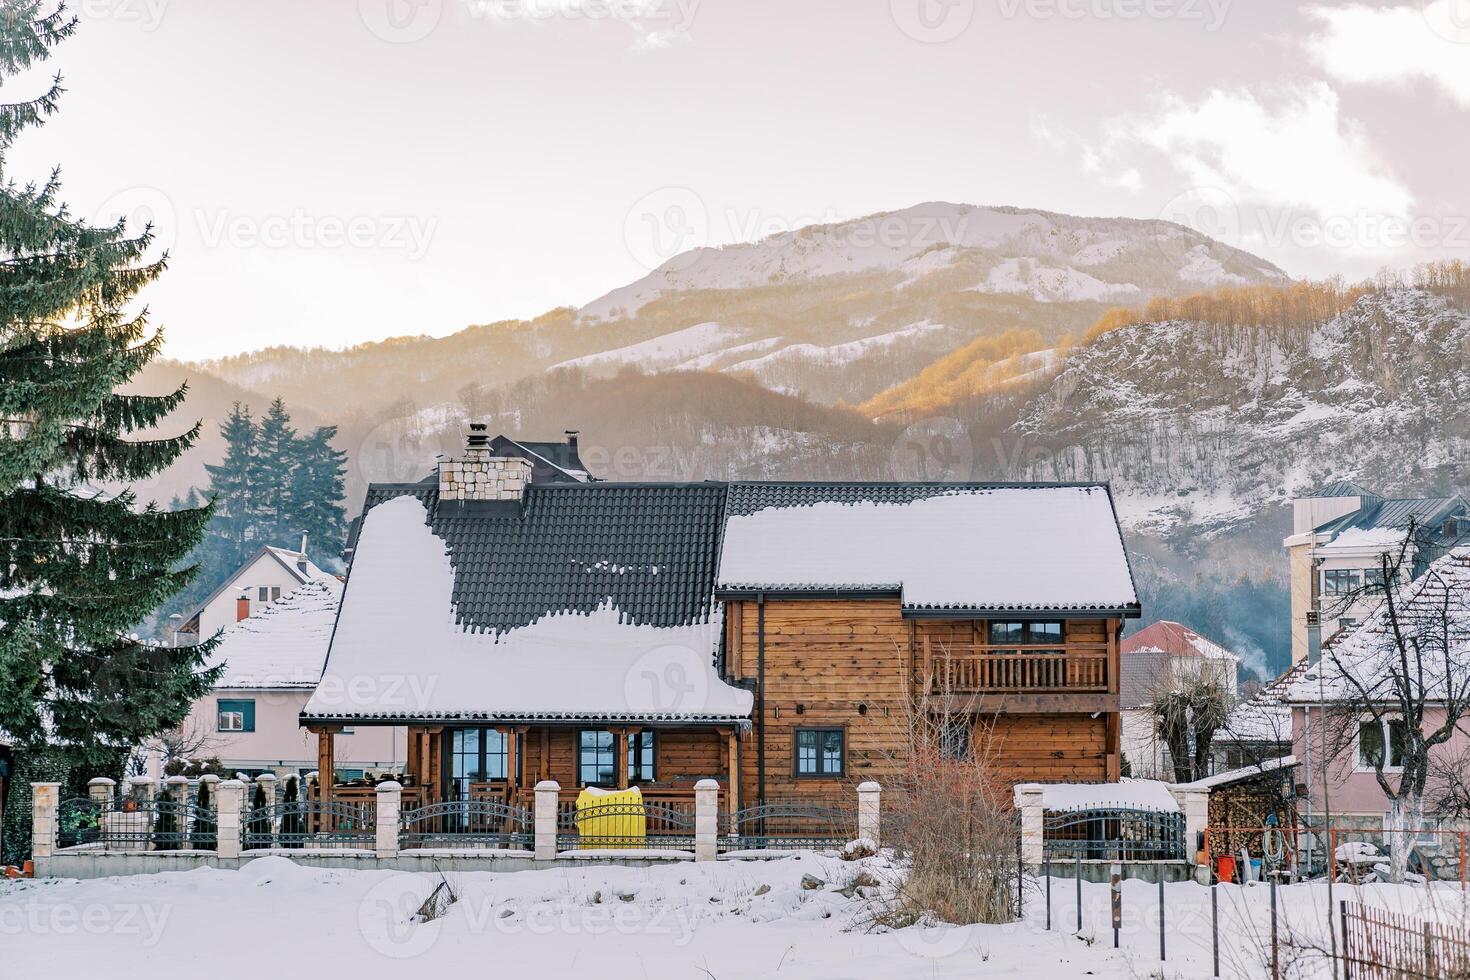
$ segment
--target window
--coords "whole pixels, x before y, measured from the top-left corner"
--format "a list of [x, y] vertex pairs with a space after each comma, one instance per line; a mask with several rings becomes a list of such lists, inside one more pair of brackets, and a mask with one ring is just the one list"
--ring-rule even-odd
[[1359, 768], [1367, 770], [1376, 769], [1381, 764], [1386, 769], [1398, 769], [1402, 767], [1406, 731], [1403, 719], [1394, 718], [1381, 722], [1369, 719], [1361, 722], [1359, 727], [1358, 748]]
[[796, 776], [829, 777], [843, 776], [845, 769], [845, 737], [842, 729], [796, 729], [795, 734], [795, 772]]
[[1371, 591], [1383, 591], [1385, 582], [1384, 573], [1381, 567], [1365, 569], [1363, 573], [1363, 581], [1366, 588]]
[[262, 586], [257, 589], [258, 601], [263, 603], [278, 600], [281, 594], [281, 588], [274, 586]]
[[1335, 569], [1323, 571], [1323, 593], [1331, 595], [1346, 595], [1358, 591], [1361, 586], [1361, 572], [1356, 569]]
[[579, 732], [578, 763], [578, 780], [583, 785], [611, 786], [616, 784], [616, 740], [609, 730], [584, 730]]
[[941, 754], [944, 759], [962, 761], [968, 759], [970, 752], [970, 722], [968, 718], [956, 718], [945, 721], [940, 735], [941, 741]]
[[989, 642], [993, 645], [1041, 645], [1054, 644], [1061, 645], [1064, 641], [1064, 632], [1063, 623], [1059, 621], [1033, 622], [993, 622], [989, 623]]
[[655, 780], [655, 733], [651, 731], [643, 731], [628, 737], [628, 776], [630, 783], [643, 782], [651, 782]]
[[230, 700], [222, 699], [217, 702], [217, 732], [255, 732], [255, 700]]
[[[507, 779], [508, 766], [508, 738], [506, 733], [490, 728], [454, 729], [450, 735], [450, 743], [452, 794], [454, 799], [468, 799], [472, 783]], [[518, 760], [523, 753], [517, 752]]]

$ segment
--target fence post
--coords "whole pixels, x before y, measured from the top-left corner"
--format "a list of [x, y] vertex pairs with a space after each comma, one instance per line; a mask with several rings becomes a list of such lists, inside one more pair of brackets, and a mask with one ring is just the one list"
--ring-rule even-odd
[[1122, 868], [1120, 864], [1113, 864], [1111, 871], [1110, 881], [1111, 887], [1111, 914], [1113, 933], [1113, 945], [1114, 949], [1119, 949], [1122, 911], [1121, 882], [1122, 874]]
[[881, 785], [873, 781], [865, 781], [857, 786], [858, 800], [858, 837], [870, 840], [875, 848], [880, 847], [881, 819]]
[[58, 811], [60, 782], [32, 782], [33, 795], [31, 849], [33, 858], [51, 857], [58, 841]]
[[380, 859], [392, 859], [398, 855], [400, 819], [402, 796], [402, 784], [393, 780], [387, 780], [376, 785], [375, 838], [376, 857]]
[[1271, 944], [1272, 942], [1271, 958], [1272, 980], [1279, 980], [1280, 973], [1279, 968], [1278, 906], [1277, 883], [1277, 876], [1273, 873], [1270, 879]]
[[1344, 980], [1351, 980], [1351, 966], [1352, 962], [1349, 939], [1349, 918], [1346, 900], [1340, 900], [1340, 909], [1342, 940], [1341, 946], [1343, 965], [1342, 975]]
[[1218, 882], [1210, 883], [1212, 941], [1213, 977], [1220, 977], [1219, 958], [1219, 934], [1218, 911]]
[[90, 800], [101, 809], [114, 801], [116, 781], [108, 777], [95, 777], [88, 782], [88, 793]]
[[538, 861], [554, 860], [557, 852], [558, 806], [560, 787], [556, 781], [542, 780], [535, 785], [534, 824], [534, 859]]
[[1044, 806], [1043, 802], [1044, 788], [1040, 783], [1017, 784], [1014, 790], [1015, 805], [1020, 814], [1021, 822], [1022, 860], [1027, 866], [1038, 867], [1043, 863], [1044, 841]]
[[694, 848], [696, 861], [713, 861], [717, 859], [718, 832], [718, 784], [714, 779], [704, 778], [697, 781], [694, 788], [695, 800], [695, 841]]
[[239, 859], [241, 852], [241, 812], [245, 786], [239, 779], [227, 779], [216, 784], [216, 851], [220, 859]]
[[1166, 961], [1166, 917], [1165, 894], [1165, 882], [1164, 865], [1157, 865], [1158, 879], [1158, 895], [1160, 939], [1160, 961]]
[[[1184, 817], [1185, 846], [1186, 860], [1192, 865], [1197, 865], [1199, 860], [1200, 843], [1207, 831], [1208, 825], [1209, 790], [1186, 785], [1172, 785], [1167, 788], [1177, 802]], [[1195, 871], [1195, 879], [1199, 881], [1199, 872]]]
[[153, 806], [157, 791], [157, 785], [149, 775], [129, 777], [128, 783], [130, 796], [137, 802], [138, 814], [130, 815], [129, 824], [136, 820], [136, 826], [128, 830], [129, 836], [135, 828], [140, 831], [141, 840], [139, 844], [142, 850], [154, 850], [153, 836], [156, 812]]

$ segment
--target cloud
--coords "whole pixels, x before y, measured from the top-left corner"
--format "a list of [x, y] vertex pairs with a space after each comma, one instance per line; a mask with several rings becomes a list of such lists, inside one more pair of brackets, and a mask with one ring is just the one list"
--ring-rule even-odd
[[464, 0], [471, 17], [499, 23], [523, 23], [538, 26], [554, 23], [595, 23], [604, 21], [625, 23], [633, 30], [632, 50], [642, 52], [665, 50], [689, 41], [689, 30], [701, 0]]
[[1098, 160], [1115, 160], [1141, 145], [1161, 153], [1194, 187], [1219, 188], [1239, 204], [1252, 203], [1274, 208], [1305, 209], [1321, 215], [1371, 214], [1399, 220], [1407, 215], [1413, 199], [1407, 188], [1383, 170], [1360, 125], [1342, 115], [1337, 93], [1323, 81], [1281, 85], [1264, 98], [1248, 90], [1214, 89], [1197, 101], [1166, 95], [1153, 112], [1107, 122]]
[[1305, 45], [1313, 60], [1334, 79], [1343, 83], [1406, 86], [1417, 81], [1429, 81], [1470, 109], [1470, 0], [1433, 0], [1425, 5], [1374, 7], [1357, 4], [1336, 7], [1316, 6], [1306, 12], [1323, 26], [1321, 31], [1308, 38]]

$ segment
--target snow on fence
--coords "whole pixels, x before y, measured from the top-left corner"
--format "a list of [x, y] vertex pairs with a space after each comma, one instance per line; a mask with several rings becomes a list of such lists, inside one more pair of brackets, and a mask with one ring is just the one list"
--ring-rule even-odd
[[172, 777], [161, 786], [144, 777], [135, 778], [121, 794], [112, 779], [93, 779], [88, 797], [58, 801], [59, 784], [35, 782], [33, 836], [35, 857], [75, 853], [143, 857], [162, 852], [181, 854], [207, 852], [215, 859], [237, 859], [248, 853], [352, 852], [389, 860], [400, 854], [448, 849], [460, 852], [520, 852], [527, 858], [661, 856], [706, 861], [743, 852], [834, 849], [858, 837], [879, 840], [881, 787], [871, 782], [858, 786], [856, 807], [777, 803], [721, 814], [718, 783], [703, 779], [696, 785], [692, 807], [652, 801], [565, 806], [556, 782], [536, 784], [532, 809], [490, 800], [459, 800], [403, 809], [402, 785], [392, 780], [378, 784], [374, 800], [301, 799], [297, 786], [278, 798], [275, 777], [267, 775], [253, 781], [204, 776], [196, 788], [182, 777]]

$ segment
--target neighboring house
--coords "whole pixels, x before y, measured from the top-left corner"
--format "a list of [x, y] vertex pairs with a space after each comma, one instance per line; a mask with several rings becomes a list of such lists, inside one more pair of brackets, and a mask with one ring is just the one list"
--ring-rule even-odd
[[1428, 498], [1385, 498], [1354, 483], [1339, 480], [1293, 501], [1293, 534], [1282, 542], [1289, 555], [1293, 663], [1314, 660], [1323, 643], [1364, 621], [1375, 603], [1368, 597], [1355, 601], [1381, 574], [1380, 554], [1403, 545], [1411, 524], [1418, 528], [1410, 565], [1415, 575], [1446, 549], [1470, 535], [1470, 508], [1462, 495]]
[[310, 561], [304, 553], [264, 545], [257, 551], [207, 597], [185, 615], [173, 638], [175, 645], [188, 645], [207, 639], [220, 630], [257, 612], [270, 603], [289, 595], [303, 584], [333, 577]]
[[1172, 690], [1185, 681], [1212, 678], [1218, 681], [1232, 700], [1237, 692], [1237, 670], [1240, 657], [1179, 622], [1160, 620], [1123, 639], [1120, 651], [1121, 664], [1122, 752], [1129, 762], [1130, 772], [1134, 778], [1173, 780], [1174, 773], [1171, 755], [1159, 735], [1152, 708], [1156, 695]]
[[1212, 773], [1223, 773], [1258, 766], [1266, 762], [1289, 756], [1293, 750], [1291, 708], [1285, 701], [1285, 691], [1293, 676], [1289, 670], [1286, 675], [1271, 681], [1250, 697], [1237, 702], [1230, 711], [1224, 726], [1215, 733], [1211, 751]]
[[[253, 775], [270, 770], [278, 775], [303, 774], [316, 768], [316, 744], [298, 725], [298, 715], [320, 679], [342, 590], [341, 582], [329, 575], [305, 583], [251, 616], [225, 629], [209, 657], [209, 666], [224, 664], [224, 672], [210, 693], [195, 703], [180, 730], [190, 758], [202, 759], [218, 758], [225, 767]], [[371, 728], [341, 734], [336, 762], [341, 779], [400, 770], [405, 759], [405, 740], [402, 728]]]
[[1105, 485], [544, 482], [521, 454], [498, 455], [479, 424], [462, 458], [440, 462], [437, 476], [419, 483], [370, 486], [323, 678], [301, 713], [301, 725], [318, 734], [319, 768], [330, 772], [346, 727], [408, 726], [406, 797], [414, 801], [481, 796], [512, 798], [539, 780], [556, 779], [564, 788], [641, 786], [647, 796], [688, 794], [702, 776], [719, 781], [722, 807], [735, 808], [793, 798], [844, 800], [854, 780], [884, 776], [903, 757], [908, 712], [919, 689], [954, 719], [951, 751], [986, 750], [1004, 776], [1020, 782], [1118, 779], [1118, 636], [1139, 608], [1109, 490]]
[[[1320, 815], [1329, 801], [1335, 820], [1379, 827], [1390, 806], [1375, 776], [1374, 758], [1384, 758], [1387, 780], [1397, 786], [1396, 756], [1405, 723], [1389, 710], [1399, 702], [1391, 696], [1391, 664], [1397, 660], [1386, 607], [1381, 604], [1356, 628], [1338, 638], [1320, 660], [1297, 664], [1283, 679], [1283, 700], [1292, 710], [1293, 753], [1302, 765], [1298, 776], [1307, 791], [1305, 809]], [[1422, 636], [1450, 636], [1448, 655], [1437, 648], [1422, 658], [1423, 680], [1427, 694], [1422, 730], [1430, 732], [1444, 724], [1446, 696], [1464, 695], [1470, 668], [1470, 549], [1460, 548], [1435, 560], [1433, 581], [1449, 583], [1443, 590], [1423, 574], [1399, 591], [1399, 621]], [[1445, 773], [1463, 772], [1470, 761], [1470, 723], [1462, 722], [1449, 741], [1433, 749], [1425, 813], [1432, 811]], [[1340, 713], [1362, 703], [1362, 690], [1367, 692], [1387, 716], [1381, 724], [1370, 716], [1342, 719]], [[1419, 676], [1420, 663], [1412, 663], [1408, 673]], [[1344, 726], [1350, 733], [1350, 744], [1340, 740]]]
[[579, 433], [567, 429], [565, 442], [514, 440], [502, 435], [494, 437], [488, 445], [495, 456], [523, 458], [532, 464], [532, 480], [537, 483], [585, 483], [594, 481], [579, 455]]

